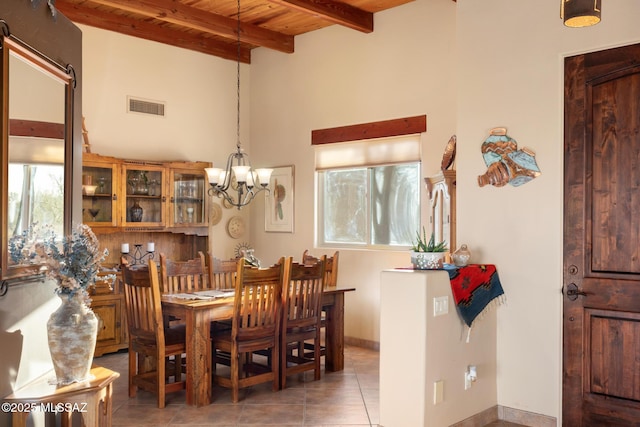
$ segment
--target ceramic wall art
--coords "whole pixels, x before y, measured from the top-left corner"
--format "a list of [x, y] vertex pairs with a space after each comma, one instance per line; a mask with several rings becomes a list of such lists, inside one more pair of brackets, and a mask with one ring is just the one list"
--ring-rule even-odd
[[490, 135], [483, 143], [481, 149], [487, 170], [483, 175], [478, 176], [478, 183], [481, 188], [488, 184], [499, 187], [509, 184], [515, 187], [522, 185], [539, 176], [541, 173], [536, 163], [535, 154], [532, 150], [526, 147], [519, 149], [517, 147], [517, 142], [506, 134], [506, 128], [494, 128], [490, 131]]

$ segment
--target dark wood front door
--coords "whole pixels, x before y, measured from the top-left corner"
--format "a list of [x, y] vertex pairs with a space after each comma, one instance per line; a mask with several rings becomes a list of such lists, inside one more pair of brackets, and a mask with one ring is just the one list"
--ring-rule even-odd
[[563, 331], [563, 425], [569, 427], [594, 426], [640, 426], [640, 44], [567, 58], [565, 62], [564, 220]]

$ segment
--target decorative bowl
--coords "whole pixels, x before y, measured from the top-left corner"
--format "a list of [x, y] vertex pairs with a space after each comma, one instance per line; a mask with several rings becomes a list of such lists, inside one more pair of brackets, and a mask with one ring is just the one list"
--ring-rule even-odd
[[85, 195], [94, 196], [97, 188], [97, 185], [84, 185], [82, 186], [83, 190], [83, 192]]

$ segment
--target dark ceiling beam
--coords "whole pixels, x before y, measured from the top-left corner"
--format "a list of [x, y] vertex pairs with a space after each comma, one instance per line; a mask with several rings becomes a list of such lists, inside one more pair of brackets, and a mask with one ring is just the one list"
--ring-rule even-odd
[[[229, 18], [192, 7], [184, 5], [176, 1], [168, 0], [91, 0], [95, 3], [127, 11], [196, 30], [232, 39], [237, 41], [237, 20]], [[294, 37], [245, 23], [240, 24], [240, 38], [242, 42], [256, 46], [260, 46], [286, 53], [294, 53]]]
[[329, 0], [270, 0], [271, 2], [305, 13], [310, 14], [319, 18], [341, 25], [366, 33], [373, 33], [373, 13], [368, 12], [345, 3]]
[[[64, 0], [56, 0], [56, 7], [60, 12], [73, 22], [107, 30], [191, 50], [232, 60], [237, 60], [237, 45], [204, 38], [184, 32], [121, 16], [74, 4], [69, 3]], [[248, 64], [251, 60], [251, 49], [241, 46], [240, 61]]]

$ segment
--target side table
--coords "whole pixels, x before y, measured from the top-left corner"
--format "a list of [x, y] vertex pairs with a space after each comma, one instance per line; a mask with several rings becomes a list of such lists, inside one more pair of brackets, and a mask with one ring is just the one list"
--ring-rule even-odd
[[56, 378], [52, 371], [17, 390], [12, 394], [4, 398], [3, 410], [8, 408], [12, 413], [12, 427], [25, 427], [30, 412], [61, 412], [62, 426], [71, 426], [73, 412], [81, 413], [83, 425], [89, 427], [99, 426], [106, 427], [111, 427], [112, 411], [112, 384], [121, 374], [99, 366], [93, 366], [91, 370], [92, 379], [83, 382], [62, 386], [49, 383], [49, 378]]

